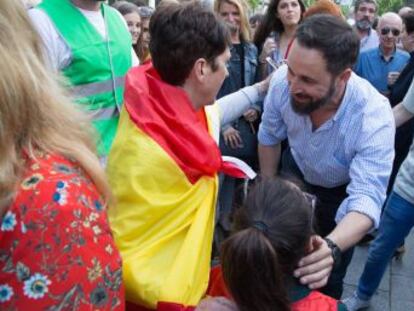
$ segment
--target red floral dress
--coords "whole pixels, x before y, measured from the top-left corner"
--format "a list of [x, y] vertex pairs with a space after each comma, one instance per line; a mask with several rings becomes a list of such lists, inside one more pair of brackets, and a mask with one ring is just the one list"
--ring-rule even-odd
[[101, 197], [92, 181], [78, 166], [62, 157], [55, 156], [40, 156], [36, 161], [27, 159], [27, 170], [18, 190], [15, 200], [2, 217], [0, 228], [0, 310], [124, 310], [124, 290], [122, 282], [121, 257], [114, 243]]

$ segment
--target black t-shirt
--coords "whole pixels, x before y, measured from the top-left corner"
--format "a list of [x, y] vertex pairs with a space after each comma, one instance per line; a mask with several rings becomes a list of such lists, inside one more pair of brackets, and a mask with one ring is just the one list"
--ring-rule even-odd
[[240, 63], [241, 81], [241, 88], [247, 85], [245, 83], [244, 65], [244, 48], [243, 44], [239, 43], [240, 44], [233, 44], [233, 46], [235, 49], [240, 58]]

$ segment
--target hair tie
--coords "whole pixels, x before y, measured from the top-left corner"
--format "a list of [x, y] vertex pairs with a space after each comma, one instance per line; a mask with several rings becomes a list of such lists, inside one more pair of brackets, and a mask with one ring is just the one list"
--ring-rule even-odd
[[266, 224], [262, 221], [256, 221], [254, 222], [253, 222], [251, 226], [254, 228], [258, 230], [265, 235], [267, 235], [269, 228], [267, 224]]

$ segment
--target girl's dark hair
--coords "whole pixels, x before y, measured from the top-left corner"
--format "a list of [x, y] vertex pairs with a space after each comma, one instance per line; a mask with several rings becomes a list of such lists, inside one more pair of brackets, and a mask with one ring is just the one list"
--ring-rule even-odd
[[[273, 31], [280, 34], [284, 32], [284, 27], [280, 19], [276, 16], [277, 12], [278, 5], [281, 0], [271, 0], [266, 11], [264, 16], [258, 28], [255, 33], [253, 42], [260, 51], [265, 40]], [[306, 8], [302, 0], [298, 0], [301, 10], [301, 21]]]
[[279, 178], [260, 181], [249, 194], [244, 207], [239, 210], [235, 217], [235, 233], [222, 244], [221, 258], [223, 277], [240, 311], [286, 311], [290, 310], [285, 277], [291, 276], [300, 259], [304, 256], [307, 244], [312, 233], [311, 214], [311, 206], [302, 191], [294, 185]]

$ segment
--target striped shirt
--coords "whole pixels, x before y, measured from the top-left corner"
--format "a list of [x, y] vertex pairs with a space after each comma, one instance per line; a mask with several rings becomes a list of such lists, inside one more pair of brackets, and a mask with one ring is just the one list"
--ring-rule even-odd
[[392, 111], [387, 99], [380, 94], [366, 81], [353, 73], [349, 79], [341, 105], [335, 115], [316, 130], [312, 130], [312, 124], [309, 116], [299, 115], [291, 109], [289, 88], [286, 77], [288, 68], [284, 66], [273, 76], [264, 105], [264, 110], [258, 136], [260, 144], [267, 146], [273, 146], [288, 138], [293, 156], [307, 183], [324, 187], [331, 188], [349, 183], [347, 187], [348, 196], [340, 205], [335, 219], [338, 223], [347, 213], [353, 211], [365, 214], [374, 222], [375, 227], [378, 227], [381, 209], [386, 196], [386, 190], [394, 156], [394, 146], [395, 126]]

